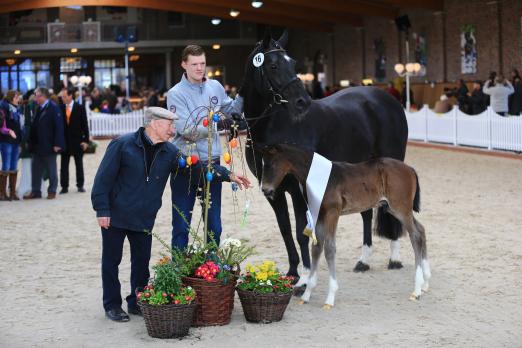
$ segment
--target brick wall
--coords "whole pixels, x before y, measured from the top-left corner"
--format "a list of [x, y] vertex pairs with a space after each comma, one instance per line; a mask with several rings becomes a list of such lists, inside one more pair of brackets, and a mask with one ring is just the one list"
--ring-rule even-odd
[[[408, 15], [412, 26], [411, 31], [425, 35], [427, 42], [427, 73], [425, 77], [414, 78], [414, 82], [433, 81], [437, 82], [452, 81], [462, 78], [468, 81], [479, 79], [486, 79], [492, 70], [504, 73], [507, 77], [514, 66], [522, 71], [522, 31], [521, 26], [522, 0], [445, 0], [443, 12], [432, 12], [424, 10], [409, 10], [402, 13]], [[364, 77], [373, 77], [375, 70], [375, 54], [373, 48], [374, 39], [382, 37], [386, 47], [386, 80], [395, 78], [394, 64], [405, 59], [404, 37], [398, 33], [394, 23], [391, 19], [369, 17], [364, 19], [364, 28], [356, 28], [338, 25], [332, 35], [291, 31], [289, 53], [301, 62], [307, 57], [313, 60], [313, 54], [319, 49], [327, 51], [327, 65], [336, 68], [328, 75], [330, 83], [345, 79], [358, 81]], [[461, 75], [461, 57], [460, 38], [461, 26], [472, 23], [476, 28], [477, 51], [478, 55], [476, 74]], [[413, 60], [413, 41], [410, 45], [410, 56]]]

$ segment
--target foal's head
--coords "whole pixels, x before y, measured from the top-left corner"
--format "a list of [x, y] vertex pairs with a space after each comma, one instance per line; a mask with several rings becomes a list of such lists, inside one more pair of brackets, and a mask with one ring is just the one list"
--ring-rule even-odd
[[299, 148], [293, 145], [282, 144], [265, 147], [261, 150], [263, 157], [262, 178], [261, 185], [263, 193], [269, 198], [274, 198], [276, 190], [287, 175], [290, 174], [294, 175], [300, 182], [306, 179], [313, 152], [307, 151]]

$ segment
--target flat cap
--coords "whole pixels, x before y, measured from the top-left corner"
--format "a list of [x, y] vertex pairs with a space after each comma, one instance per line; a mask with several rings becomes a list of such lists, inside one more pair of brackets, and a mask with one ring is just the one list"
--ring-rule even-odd
[[156, 119], [177, 120], [178, 116], [170, 111], [166, 109], [159, 107], [148, 107], [145, 112], [145, 114], [144, 119], [145, 123], [149, 123], [151, 120]]

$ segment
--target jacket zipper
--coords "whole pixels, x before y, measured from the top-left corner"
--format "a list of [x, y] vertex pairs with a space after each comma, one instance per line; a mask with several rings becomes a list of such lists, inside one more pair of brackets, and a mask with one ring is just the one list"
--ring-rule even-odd
[[[146, 174], [146, 181], [149, 182], [149, 172], [147, 168], [146, 156], [146, 152], [144, 147], [143, 146], [144, 158], [144, 162]], [[153, 160], [152, 160], [150, 169], [152, 170], [153, 165], [159, 151], [161, 151], [161, 149], [158, 149], [154, 155]]]

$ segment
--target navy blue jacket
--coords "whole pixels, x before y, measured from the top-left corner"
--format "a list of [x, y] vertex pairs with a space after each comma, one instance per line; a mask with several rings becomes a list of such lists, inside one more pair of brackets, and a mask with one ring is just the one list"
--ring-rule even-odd
[[[162, 204], [162, 197], [169, 175], [183, 169], [178, 169], [178, 159], [181, 154], [177, 148], [169, 142], [162, 143], [151, 164], [150, 173], [147, 173], [145, 158], [145, 150], [142, 140], [141, 133], [145, 128], [140, 128], [137, 132], [124, 135], [112, 141], [108, 147], [96, 174], [91, 195], [92, 205], [98, 217], [111, 217], [110, 225], [121, 228], [136, 231], [150, 232], [153, 227], [157, 213]], [[229, 181], [229, 171], [221, 166], [213, 166], [216, 173], [215, 178], [224, 181]], [[195, 172], [200, 172], [202, 166], [198, 163], [190, 169]]]
[[31, 126], [29, 142], [29, 148], [31, 153], [41, 156], [46, 156], [54, 154], [53, 147], [56, 146], [60, 147], [63, 152], [65, 149], [65, 142], [63, 121], [63, 117], [58, 106], [52, 101], [50, 99], [43, 109], [38, 107], [33, 121]]

